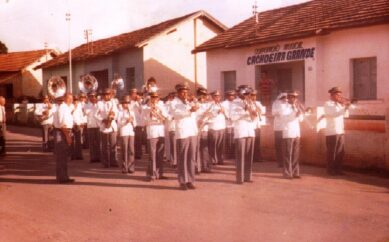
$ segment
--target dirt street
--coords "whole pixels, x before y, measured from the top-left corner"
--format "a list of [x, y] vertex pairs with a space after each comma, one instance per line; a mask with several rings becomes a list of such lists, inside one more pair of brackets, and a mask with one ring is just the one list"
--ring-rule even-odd
[[69, 166], [71, 177], [76, 179], [76, 183], [69, 185], [59, 185], [55, 183], [55, 166], [52, 153], [41, 153], [40, 131], [33, 128], [9, 127], [8, 148], [8, 156], [0, 158], [0, 242], [57, 241], [151, 241], [165, 242], [218, 241], [229, 242], [272, 241], [327, 241], [331, 242], [362, 241], [389, 241], [389, 179], [348, 172], [346, 176], [333, 178], [326, 175], [324, 168], [302, 166], [302, 180], [287, 180], [282, 178], [281, 172], [274, 162], [254, 163], [254, 183], [239, 185], [235, 184], [235, 169], [231, 160], [225, 165], [216, 167], [213, 174], [202, 174], [196, 177], [196, 190], [179, 191], [175, 171], [169, 167], [166, 174], [170, 179], [151, 182], [145, 180], [146, 161], [138, 162], [136, 172], [129, 176], [121, 174], [118, 168], [103, 169], [100, 164], [89, 164], [87, 151], [84, 151], [84, 161], [70, 161]]

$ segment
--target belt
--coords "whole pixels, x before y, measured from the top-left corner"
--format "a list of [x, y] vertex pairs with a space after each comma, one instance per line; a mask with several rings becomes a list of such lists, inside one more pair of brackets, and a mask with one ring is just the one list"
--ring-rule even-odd
[[[59, 131], [63, 130], [63, 128], [54, 128], [54, 129]], [[65, 128], [65, 130], [71, 131], [73, 129], [69, 128]]]

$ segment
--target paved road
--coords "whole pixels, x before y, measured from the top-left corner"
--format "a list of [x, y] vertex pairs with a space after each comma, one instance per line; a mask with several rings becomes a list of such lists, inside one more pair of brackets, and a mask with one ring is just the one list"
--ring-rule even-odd
[[196, 178], [197, 190], [179, 191], [174, 170], [168, 170], [169, 180], [150, 182], [145, 181], [145, 162], [139, 162], [137, 172], [130, 176], [122, 175], [116, 168], [108, 169], [101, 168], [99, 164], [90, 164], [85, 161], [73, 161], [69, 164], [71, 177], [76, 178], [76, 183], [71, 185], [55, 185], [54, 176], [55, 167], [51, 153], [40, 153], [39, 131], [35, 129], [16, 127], [11, 127], [9, 137], [9, 152], [7, 157], [0, 160], [0, 241], [141, 241], [213, 241], [232, 241], [236, 242], [269, 241], [389, 241], [389, 179], [352, 173], [340, 178], [331, 178], [326, 175], [324, 169], [306, 166], [302, 166], [303, 178], [299, 180], [286, 180], [281, 178], [280, 172], [272, 162], [256, 163], [254, 167], [254, 183], [242, 185], [234, 184], [234, 168], [232, 161], [223, 166], [216, 167], [214, 174], [202, 174]]

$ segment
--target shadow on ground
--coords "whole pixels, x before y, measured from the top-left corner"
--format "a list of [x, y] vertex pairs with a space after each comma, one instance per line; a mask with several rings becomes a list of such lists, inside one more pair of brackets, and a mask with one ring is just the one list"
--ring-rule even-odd
[[[42, 152], [40, 141], [34, 135], [40, 135], [40, 130], [36, 129], [15, 127], [11, 127], [10, 132], [22, 134], [27, 131], [25, 129], [30, 132], [35, 139], [25, 140], [19, 138], [7, 140], [7, 156], [0, 158], [0, 182], [24, 183], [37, 184], [55, 184], [55, 165], [53, 153], [47, 152]], [[156, 189], [178, 189], [175, 187], [164, 186], [151, 183], [139, 184], [119, 184], [110, 182], [109, 179], [124, 179], [136, 181], [147, 181], [146, 176], [147, 163], [146, 159], [136, 161], [136, 173], [128, 175], [122, 174], [119, 168], [103, 168], [100, 163], [95, 163], [91, 164], [84, 160], [69, 161], [69, 175], [76, 177], [81, 177], [99, 179], [99, 182], [91, 182], [77, 181], [75, 185], [126, 187]], [[304, 175], [321, 177], [325, 179], [336, 179], [389, 188], [389, 179], [380, 179], [377, 177], [352, 172], [348, 172], [346, 176], [331, 177], [327, 175], [325, 169], [312, 166], [305, 165], [301, 167], [301, 174], [304, 180]], [[196, 177], [196, 181], [207, 183], [218, 183], [233, 184], [235, 181], [235, 169], [234, 162], [230, 160], [224, 165], [218, 165], [213, 168], [213, 174], [207, 175], [200, 175]], [[282, 179], [282, 169], [277, 167], [276, 162], [255, 162], [253, 165], [253, 179], [262, 177], [267, 178]], [[165, 164], [165, 174], [172, 180], [176, 180], [176, 170], [171, 168], [169, 164]], [[84, 150], [84, 158], [88, 156], [87, 150]], [[100, 179], [107, 179], [106, 182], [100, 182]], [[12, 176], [24, 177], [22, 178], [16, 178]]]

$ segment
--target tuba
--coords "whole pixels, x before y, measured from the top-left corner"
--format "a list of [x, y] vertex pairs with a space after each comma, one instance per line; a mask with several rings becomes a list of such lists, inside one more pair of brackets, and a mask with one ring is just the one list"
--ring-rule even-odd
[[96, 78], [93, 75], [87, 74], [83, 76], [82, 76], [78, 84], [79, 86], [79, 90], [83, 93], [88, 94], [92, 92], [97, 90], [98, 86], [98, 82]]
[[51, 97], [56, 98], [58, 98], [64, 95], [66, 91], [66, 84], [63, 79], [59, 76], [53, 76], [48, 80], [47, 87], [48, 93]]

